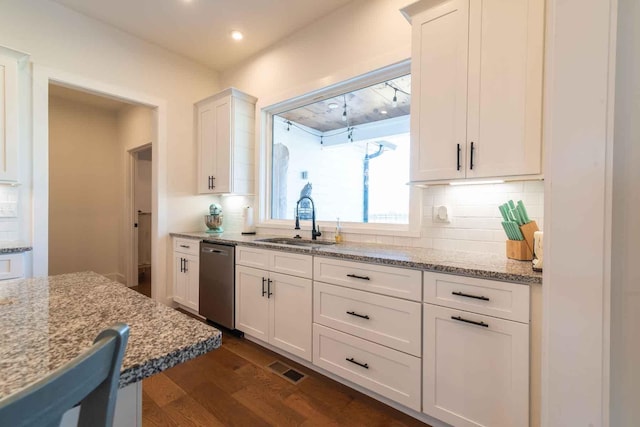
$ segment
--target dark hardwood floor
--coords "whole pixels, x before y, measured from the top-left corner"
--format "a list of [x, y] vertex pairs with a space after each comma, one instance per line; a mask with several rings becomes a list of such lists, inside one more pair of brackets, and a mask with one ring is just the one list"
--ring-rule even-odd
[[[143, 426], [371, 426], [427, 426], [422, 423], [388, 406], [278, 355], [245, 339], [235, 337], [223, 330], [223, 343], [220, 348], [149, 378], [143, 381]], [[272, 371], [268, 365], [277, 360], [283, 362], [307, 376], [294, 385]]]
[[148, 268], [141, 269], [139, 273], [138, 280], [138, 286], [132, 286], [131, 289], [136, 291], [148, 297], [151, 297], [151, 267], [146, 267]]

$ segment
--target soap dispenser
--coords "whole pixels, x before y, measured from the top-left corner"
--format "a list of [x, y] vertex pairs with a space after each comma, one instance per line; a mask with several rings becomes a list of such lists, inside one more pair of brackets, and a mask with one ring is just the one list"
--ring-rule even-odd
[[335, 231], [335, 242], [337, 243], [341, 243], [343, 238], [341, 233], [341, 229], [340, 220], [338, 216]]

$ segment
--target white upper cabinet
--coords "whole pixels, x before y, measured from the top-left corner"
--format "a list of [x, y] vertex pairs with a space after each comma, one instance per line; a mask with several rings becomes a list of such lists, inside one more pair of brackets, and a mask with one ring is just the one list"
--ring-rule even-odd
[[406, 7], [403, 11], [410, 18], [413, 27], [412, 48], [412, 119], [411, 127], [412, 149], [411, 180], [415, 182], [452, 180], [468, 178], [513, 177], [541, 174], [542, 139], [541, 132], [544, 17], [544, 0], [456, 0], [444, 1], [424, 0]]
[[231, 88], [201, 101], [195, 104], [196, 134], [198, 149], [198, 170], [197, 185], [198, 193], [219, 194], [223, 193], [242, 194], [253, 194], [254, 170], [254, 148], [255, 108], [256, 98]]
[[27, 57], [12, 50], [0, 47], [0, 182], [16, 182], [18, 179], [18, 158], [19, 124], [19, 74], [21, 59]]

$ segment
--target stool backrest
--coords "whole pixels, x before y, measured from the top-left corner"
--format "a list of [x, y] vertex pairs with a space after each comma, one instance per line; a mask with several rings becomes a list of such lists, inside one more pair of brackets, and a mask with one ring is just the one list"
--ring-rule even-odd
[[81, 403], [78, 427], [112, 427], [121, 367], [129, 333], [128, 325], [119, 323], [101, 332], [96, 338], [92, 347], [42, 379], [15, 393], [0, 400], [0, 426], [25, 427], [59, 427], [64, 412]]

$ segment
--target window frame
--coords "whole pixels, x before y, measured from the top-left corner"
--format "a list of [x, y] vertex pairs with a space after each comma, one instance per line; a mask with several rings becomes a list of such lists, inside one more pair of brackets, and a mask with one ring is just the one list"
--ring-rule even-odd
[[[258, 198], [257, 202], [259, 215], [258, 228], [293, 229], [294, 225], [294, 220], [271, 218], [272, 144], [272, 136], [273, 116], [315, 102], [367, 87], [385, 81], [411, 73], [410, 60], [406, 60], [380, 69], [291, 98], [261, 108], [259, 116], [261, 120], [260, 131], [260, 145], [257, 157], [257, 165], [258, 171], [257, 178]], [[407, 237], [419, 237], [422, 217], [421, 189], [415, 186], [410, 186], [409, 207], [409, 224], [396, 224], [345, 222], [341, 221], [342, 233], [389, 235]], [[334, 231], [335, 221], [316, 221], [322, 230]], [[301, 221], [306, 226], [309, 221]]]

